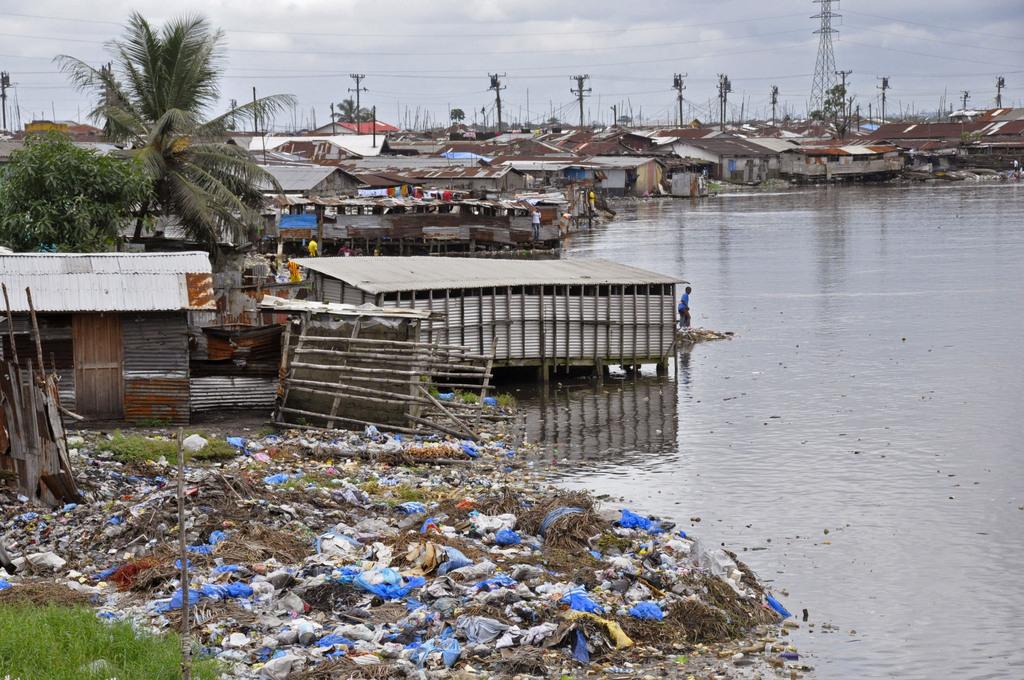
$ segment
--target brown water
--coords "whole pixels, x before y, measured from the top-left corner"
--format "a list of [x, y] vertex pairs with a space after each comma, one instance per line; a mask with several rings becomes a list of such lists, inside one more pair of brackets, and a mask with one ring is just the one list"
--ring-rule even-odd
[[[1024, 677], [1024, 374], [1020, 360], [1024, 326], [1024, 185], [951, 185], [936, 187], [848, 187], [723, 196], [700, 203], [662, 201], [623, 205], [616, 221], [574, 239], [566, 257], [605, 257], [692, 280], [694, 324], [737, 333], [734, 340], [702, 344], [680, 354], [669, 376], [567, 384], [525, 399], [532, 436], [551, 444], [567, 462], [546, 463], [563, 484], [624, 497], [631, 509], [667, 516], [708, 542], [724, 542], [769, 582], [792, 612], [808, 608], [813, 629], [806, 624], [792, 637], [819, 677], [984, 678]], [[823, 623], [836, 625], [839, 632], [821, 633]]]

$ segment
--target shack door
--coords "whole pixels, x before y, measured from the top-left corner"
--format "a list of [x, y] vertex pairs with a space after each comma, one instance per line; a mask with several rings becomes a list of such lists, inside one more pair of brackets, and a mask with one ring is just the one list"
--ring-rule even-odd
[[122, 368], [123, 358], [122, 329], [119, 314], [75, 314], [72, 319], [76, 404], [77, 412], [86, 417], [98, 419], [118, 419], [123, 417], [123, 387]]

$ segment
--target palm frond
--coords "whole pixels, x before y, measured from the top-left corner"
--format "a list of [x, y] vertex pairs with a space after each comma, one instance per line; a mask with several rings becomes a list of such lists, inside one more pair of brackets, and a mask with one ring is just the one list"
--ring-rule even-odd
[[266, 96], [238, 106], [206, 122], [197, 129], [197, 136], [207, 139], [213, 139], [222, 138], [227, 132], [229, 123], [238, 123], [253, 120], [254, 115], [263, 121], [297, 104], [297, 99], [291, 94], [279, 94]]

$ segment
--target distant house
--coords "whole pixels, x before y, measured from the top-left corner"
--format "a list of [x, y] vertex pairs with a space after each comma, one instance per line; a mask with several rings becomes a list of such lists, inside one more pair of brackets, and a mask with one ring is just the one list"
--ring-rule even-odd
[[75, 141], [101, 141], [105, 138], [103, 130], [94, 126], [73, 121], [61, 121], [35, 120], [26, 124], [24, 131], [25, 135], [38, 134], [43, 134], [54, 131], [63, 133]]
[[202, 252], [177, 253], [27, 254], [0, 254], [0, 277], [7, 286], [13, 317], [14, 349], [7, 332], [0, 334], [4, 358], [11, 357], [14, 350], [23, 369], [36, 362], [37, 353], [31, 329], [26, 288], [30, 289], [40, 331], [43, 359], [47, 369], [56, 371], [60, 379], [59, 387], [63, 406], [89, 419], [147, 422], [188, 423], [190, 416], [190, 372], [188, 338], [188, 316], [191, 310], [216, 310], [210, 259]]
[[805, 146], [792, 149], [782, 153], [780, 175], [784, 178], [803, 183], [884, 180], [893, 178], [903, 169], [904, 161], [899, 149], [891, 145], [832, 145], [828, 146]]
[[672, 145], [676, 155], [710, 162], [714, 164], [713, 178], [738, 183], [755, 184], [778, 175], [778, 165], [780, 161], [780, 152], [763, 144], [759, 144], [745, 138], [733, 136], [716, 136], [718, 137], [695, 139], [680, 139]]
[[[261, 167], [275, 178], [285, 194], [303, 197], [353, 195], [361, 182], [349, 172], [336, 166], [311, 164], [309, 165], [269, 165]], [[276, 189], [269, 183], [260, 187], [266, 194], [277, 194]]]
[[588, 161], [605, 175], [599, 186], [610, 195], [623, 196], [645, 196], [661, 193], [663, 174], [663, 167], [657, 159], [649, 157], [623, 156], [593, 156]]
[[370, 121], [359, 122], [359, 123], [335, 121], [327, 123], [311, 131], [313, 134], [322, 135], [344, 135], [348, 134], [359, 135], [372, 135], [376, 127], [376, 133], [378, 136], [401, 131], [398, 127], [379, 121], [374, 122]]

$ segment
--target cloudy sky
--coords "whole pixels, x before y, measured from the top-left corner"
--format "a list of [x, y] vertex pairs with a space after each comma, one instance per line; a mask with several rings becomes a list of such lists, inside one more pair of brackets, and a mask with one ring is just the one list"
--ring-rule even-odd
[[[9, 111], [18, 106], [22, 123], [34, 118], [84, 119], [91, 99], [75, 91], [51, 61], [57, 54], [69, 54], [99, 65], [110, 59], [104, 43], [119, 36], [125, 18], [135, 9], [155, 23], [189, 12], [201, 13], [225, 32], [225, 73], [222, 83], [223, 101], [251, 99], [253, 85], [260, 94], [289, 93], [299, 97], [298, 109], [276, 120], [279, 129], [328, 120], [329, 104], [347, 97], [351, 73], [365, 73], [363, 105], [376, 105], [379, 119], [396, 123], [446, 119], [450, 107], [464, 108], [469, 119], [494, 121], [493, 92], [488, 92], [488, 72], [504, 73], [504, 118], [509, 121], [540, 120], [553, 114], [574, 122], [578, 116], [569, 76], [589, 73], [586, 119], [609, 121], [612, 105], [645, 121], [668, 120], [676, 115], [673, 73], [686, 73], [685, 114], [705, 120], [718, 118], [708, 112], [720, 72], [732, 80], [731, 115], [768, 115], [770, 86], [778, 85], [780, 108], [798, 114], [806, 110], [817, 50], [816, 5], [809, 0], [725, 0], [697, 3], [674, 0], [422, 0], [413, 3], [388, 0], [291, 0], [287, 2], [228, 0], [199, 3], [109, 1], [96, 8], [65, 0], [0, 0], [0, 69], [10, 72]], [[1024, 3], [1019, 0], [849, 0], [837, 8], [843, 18], [834, 20], [836, 68], [853, 71], [849, 82], [866, 116], [869, 103], [878, 107], [878, 76], [890, 76], [889, 109], [935, 110], [944, 96], [956, 102], [962, 89], [970, 91], [970, 107], [993, 106], [997, 75], [1005, 76], [1004, 105], [1024, 105]]]

